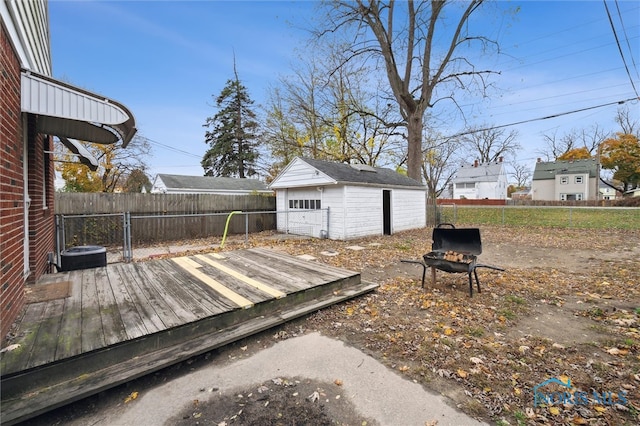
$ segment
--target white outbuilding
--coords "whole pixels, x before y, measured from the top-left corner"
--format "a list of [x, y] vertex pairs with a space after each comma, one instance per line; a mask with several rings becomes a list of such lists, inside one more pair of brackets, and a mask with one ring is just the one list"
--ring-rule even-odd
[[272, 181], [268, 188], [276, 191], [277, 231], [337, 240], [345, 240], [375, 235], [389, 235], [401, 231], [426, 227], [426, 187], [419, 182], [390, 169], [373, 167], [360, 164], [347, 164], [297, 157]]

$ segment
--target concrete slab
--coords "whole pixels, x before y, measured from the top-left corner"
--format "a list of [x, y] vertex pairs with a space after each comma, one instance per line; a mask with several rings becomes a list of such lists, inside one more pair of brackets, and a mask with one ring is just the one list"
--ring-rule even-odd
[[85, 417], [73, 424], [94, 424], [93, 420], [100, 420], [102, 424], [119, 425], [151, 425], [166, 424], [169, 419], [184, 408], [192, 405], [195, 399], [204, 403], [202, 389], [215, 387], [219, 390], [212, 394], [211, 399], [219, 394], [250, 387], [275, 378], [299, 377], [330, 382], [341, 380], [345, 398], [349, 399], [360, 413], [377, 421], [380, 425], [405, 426], [432, 424], [457, 426], [474, 425], [486, 425], [453, 408], [445, 397], [428, 391], [414, 382], [407, 380], [366, 354], [341, 342], [316, 333], [312, 333], [280, 342], [249, 357], [223, 366], [213, 365], [171, 381], [139, 396], [136, 402], [111, 411], [94, 414], [96, 419]]
[[304, 255], [295, 256], [301, 260], [312, 261], [317, 259], [313, 256], [304, 254]]
[[366, 248], [361, 246], [355, 245], [353, 246], [347, 246], [346, 248], [350, 250], [356, 251], [360, 251], [365, 249]]
[[331, 257], [338, 256], [339, 254], [339, 252], [335, 251], [324, 251], [320, 253], [320, 254], [324, 256]]

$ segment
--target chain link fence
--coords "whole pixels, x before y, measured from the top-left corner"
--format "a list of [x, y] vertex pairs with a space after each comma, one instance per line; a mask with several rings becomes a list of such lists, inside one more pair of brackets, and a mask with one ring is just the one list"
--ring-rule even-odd
[[219, 213], [171, 214], [150, 214], [112, 213], [108, 214], [56, 215], [56, 264], [60, 266], [61, 253], [74, 247], [85, 246], [99, 246], [107, 248], [107, 263], [127, 262], [132, 260], [194, 250], [201, 250], [224, 244], [226, 238], [233, 240], [243, 239], [246, 245], [250, 234], [269, 232], [324, 238], [328, 235], [328, 222], [329, 208], [316, 210], [302, 210], [243, 212], [239, 211]]

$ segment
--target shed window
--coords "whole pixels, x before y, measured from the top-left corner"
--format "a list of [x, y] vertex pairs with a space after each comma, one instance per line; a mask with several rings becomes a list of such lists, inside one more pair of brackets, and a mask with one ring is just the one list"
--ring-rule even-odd
[[574, 182], [577, 184], [582, 184], [583, 182], [583, 176], [575, 176], [575, 178]]
[[292, 209], [315, 210], [321, 209], [321, 200], [317, 199], [310, 200], [308, 199], [300, 199], [296, 200], [289, 200], [289, 208]]
[[560, 179], [560, 184], [568, 184], [569, 182], [569, 178], [566, 176], [561, 176]]

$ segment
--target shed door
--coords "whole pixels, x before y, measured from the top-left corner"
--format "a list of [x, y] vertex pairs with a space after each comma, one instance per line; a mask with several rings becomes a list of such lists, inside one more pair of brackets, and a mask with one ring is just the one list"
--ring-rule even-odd
[[383, 235], [392, 235], [391, 218], [391, 190], [383, 190], [382, 196], [383, 200]]
[[303, 235], [315, 237], [321, 237], [321, 230], [327, 231], [323, 220], [323, 211], [327, 209], [322, 205], [322, 193], [314, 188], [309, 190], [287, 190], [288, 197], [286, 209], [288, 213], [287, 216], [287, 232], [298, 235]]

